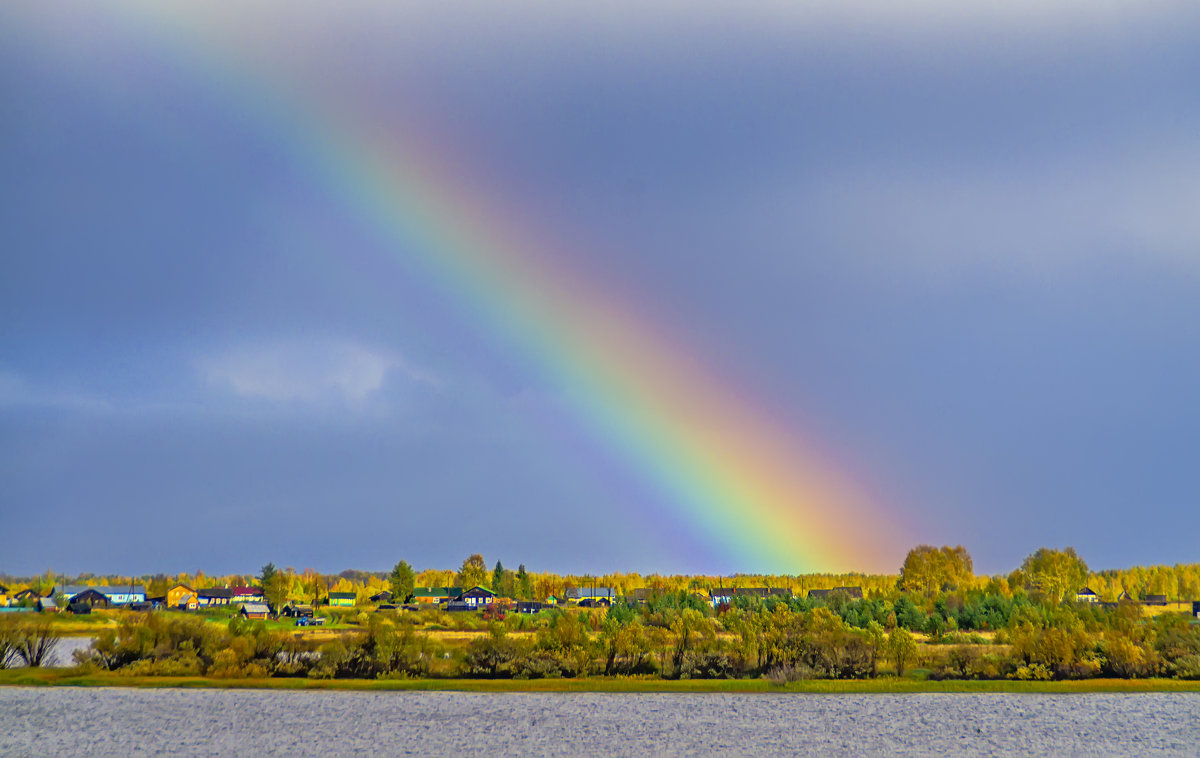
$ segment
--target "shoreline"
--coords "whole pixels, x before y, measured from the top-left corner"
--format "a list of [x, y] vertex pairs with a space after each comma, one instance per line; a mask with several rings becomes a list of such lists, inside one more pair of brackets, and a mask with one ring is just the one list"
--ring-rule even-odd
[[1167, 679], [1106, 679], [1047, 681], [989, 680], [953, 680], [933, 681], [887, 678], [868, 680], [812, 680], [776, 685], [761, 679], [676, 680], [595, 678], [518, 680], [508, 679], [345, 679], [323, 680], [300, 678], [224, 679], [205, 677], [130, 676], [106, 672], [81, 673], [71, 669], [10, 669], [0, 671], [0, 687], [103, 687], [200, 689], [245, 689], [299, 691], [427, 691], [497, 693], [560, 693], [773, 694], [981, 694], [992, 693], [1025, 694], [1167, 693], [1200, 693], [1200, 681]]

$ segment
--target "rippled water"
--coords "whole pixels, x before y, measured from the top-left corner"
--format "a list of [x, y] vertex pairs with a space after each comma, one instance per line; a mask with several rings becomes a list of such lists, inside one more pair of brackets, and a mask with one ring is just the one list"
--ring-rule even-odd
[[1200, 755], [1200, 694], [1013, 695], [1009, 694], [849, 695], [737, 694], [518, 694], [302, 692], [210, 690], [0, 688], [0, 755], [268, 755], [309, 756], [395, 754], [442, 755], [693, 755], [712, 752], [741, 755], [998, 755]]

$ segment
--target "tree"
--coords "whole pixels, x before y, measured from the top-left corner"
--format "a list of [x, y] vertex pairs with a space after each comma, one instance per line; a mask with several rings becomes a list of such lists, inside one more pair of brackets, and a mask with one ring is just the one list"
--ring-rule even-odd
[[974, 577], [972, 560], [964, 547], [960, 546], [955, 547], [945, 546], [938, 548], [927, 545], [920, 545], [909, 551], [900, 572], [902, 590], [932, 595], [969, 584]]
[[1041, 548], [1026, 558], [1021, 567], [1021, 571], [1032, 588], [1042, 593], [1045, 598], [1054, 602], [1060, 602], [1074, 595], [1088, 580], [1089, 570], [1086, 564], [1076, 553], [1073, 547], [1068, 547], [1062, 550], [1046, 548]]
[[903, 628], [897, 628], [889, 636], [887, 643], [888, 657], [896, 664], [897, 676], [903, 677], [907, 664], [915, 660], [918, 651], [916, 642], [912, 635]]
[[464, 561], [456, 578], [458, 586], [468, 589], [475, 586], [485, 584], [488, 574], [483, 557], [479, 554], [472, 554]]
[[533, 592], [532, 581], [530, 576], [527, 572], [525, 566], [520, 564], [516, 576], [516, 593], [520, 599], [531, 599]]
[[268, 563], [262, 567], [259, 579], [261, 586], [265, 589], [268, 582], [274, 577], [277, 572], [277, 570], [273, 563]]
[[290, 577], [286, 573], [272, 570], [262, 584], [264, 597], [274, 613], [279, 613], [281, 608], [287, 601], [292, 582]]
[[505, 576], [505, 570], [501, 562], [498, 560], [495, 565], [492, 575], [492, 582], [491, 589], [498, 594], [503, 594], [502, 590]]
[[415, 572], [407, 562], [402, 560], [395, 565], [389, 577], [390, 588], [394, 602], [401, 603], [406, 602], [413, 593], [415, 582]]

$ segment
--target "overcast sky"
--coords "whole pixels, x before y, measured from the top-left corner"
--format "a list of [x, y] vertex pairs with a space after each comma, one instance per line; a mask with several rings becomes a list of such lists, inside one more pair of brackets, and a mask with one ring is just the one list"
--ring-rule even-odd
[[[682, 519], [663, 494], [592, 430], [534, 358], [405, 261], [409, 253], [368, 224], [296, 145], [295, 121], [270, 103], [348, 114], [355, 123], [434, 134], [443, 155], [556, 247], [563, 269], [594, 275], [665, 329], [825, 456], [922, 542], [966, 545], [981, 572], [1009, 571], [1038, 546], [1074, 546], [1093, 568], [1200, 560], [1200, 5], [1189, 3], [926, 3], [600, 4], [407, 4], [359, 2], [323, 11], [265, 2], [150, 10], [155, 4], [6, 4], [0, 8], [0, 526], [0, 572], [248, 572], [267, 562], [320, 569], [456, 566], [470, 552], [537, 570], [725, 573], [758, 569]], [[869, 569], [897, 569], [909, 544], [896, 544]]]

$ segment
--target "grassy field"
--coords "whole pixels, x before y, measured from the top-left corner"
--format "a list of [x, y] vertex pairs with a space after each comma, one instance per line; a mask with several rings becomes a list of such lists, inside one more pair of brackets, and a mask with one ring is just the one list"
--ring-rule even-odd
[[105, 672], [81, 673], [71, 669], [12, 669], [0, 671], [0, 686], [104, 686], [154, 688], [214, 688], [292, 690], [403, 691], [520, 692], [705, 693], [799, 693], [822, 694], [945, 693], [1025, 693], [1029, 694], [1174, 692], [1200, 692], [1200, 682], [1167, 679], [1116, 680], [1108, 679], [1050, 682], [997, 681], [926, 681], [886, 677], [870, 680], [811, 680], [779, 686], [762, 679], [673, 681], [644, 678], [603, 678], [516, 680], [422, 679], [375, 680], [315, 680], [304, 678], [224, 679], [201, 677], [137, 677]]

